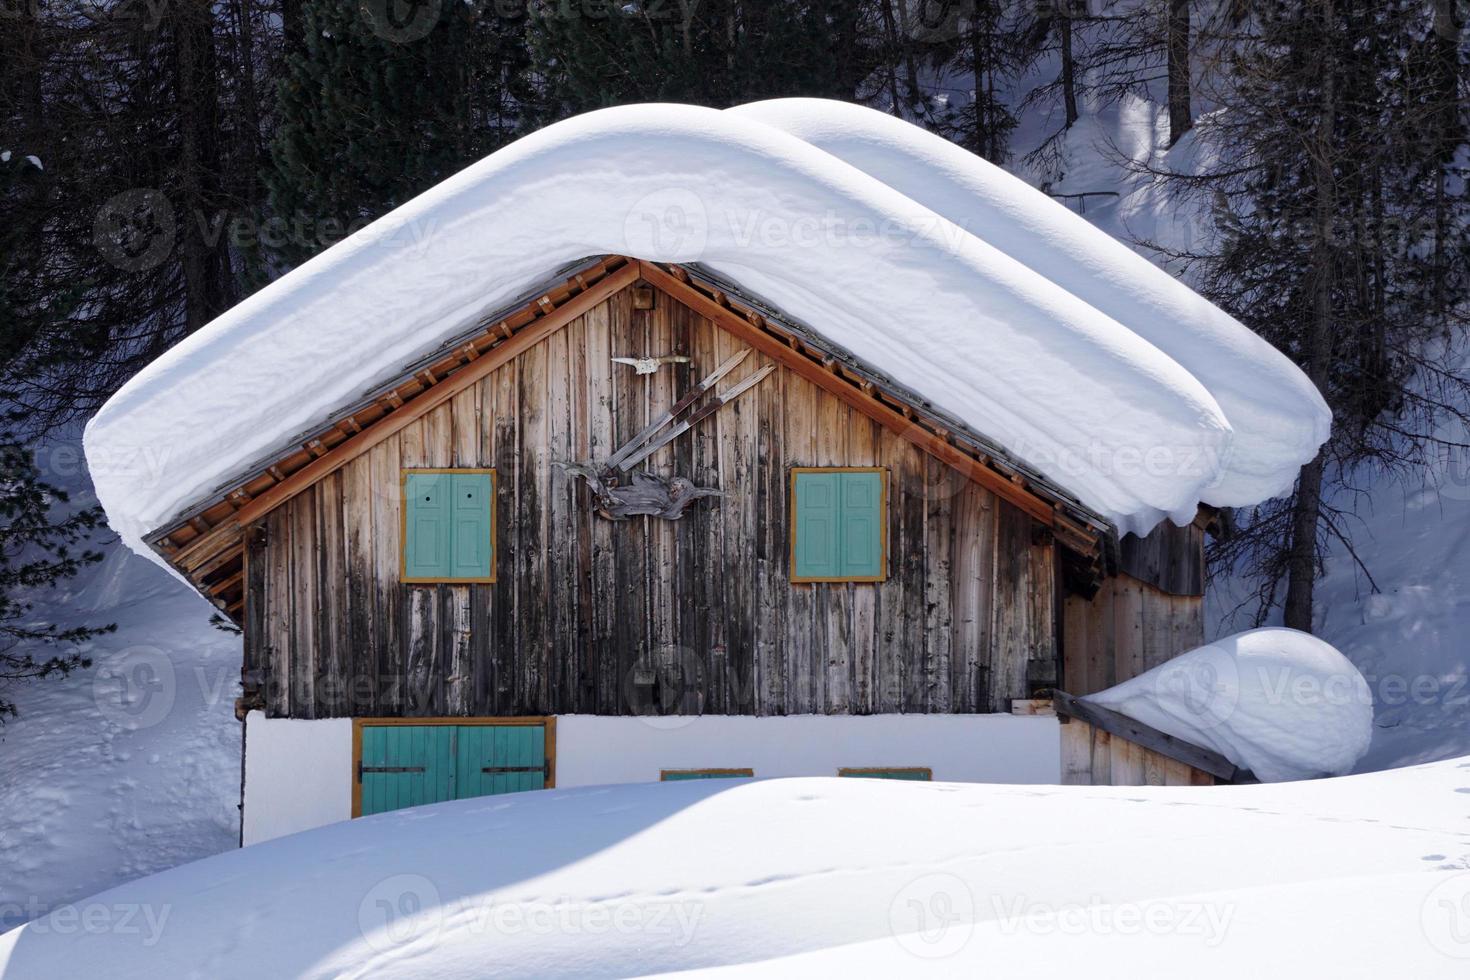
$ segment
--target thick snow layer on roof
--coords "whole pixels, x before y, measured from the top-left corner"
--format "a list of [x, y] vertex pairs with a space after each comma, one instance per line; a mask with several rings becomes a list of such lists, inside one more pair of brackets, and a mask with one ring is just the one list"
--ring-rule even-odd
[[1287, 976], [1462, 980], [1470, 947], [1464, 759], [1406, 770], [1275, 786], [1149, 787], [1015, 786], [832, 778], [707, 780], [542, 791], [450, 802], [352, 820], [236, 850], [123, 885], [0, 936], [0, 978], [283, 978], [378, 977], [469, 980], [497, 977], [622, 977], [736, 965], [778, 976], [1057, 977], [1068, 967], [1095, 978]]
[[1367, 751], [1372, 734], [1373, 705], [1368, 683], [1349, 660], [1329, 644], [1309, 634], [1285, 628], [1261, 628], [1233, 635], [1183, 654], [1143, 674], [1085, 699], [1198, 745], [1215, 750], [1266, 783], [1346, 774]]
[[1077, 214], [1012, 175], [943, 138], [887, 114], [861, 106], [816, 99], [783, 99], [742, 106], [728, 111], [778, 127], [852, 164], [1021, 262], [1153, 344], [1199, 379], [1218, 402], [1233, 430], [1232, 449], [1201, 499], [1216, 506], [1245, 506], [1290, 491], [1298, 468], [1328, 438], [1331, 414], [1319, 392], [1291, 362], [1267, 342], [1156, 265], [1127, 248]]
[[[261, 457], [401, 370], [407, 362], [544, 280], [551, 270], [588, 256], [615, 252], [652, 260], [702, 263], [805, 323], [997, 441], [1125, 530], [1148, 530], [1163, 514], [1186, 520], [1217, 479], [1218, 461], [1232, 457], [1233, 429], [1208, 383], [1129, 324], [1057, 284], [1049, 269], [1032, 268], [871, 175], [778, 128], [740, 114], [686, 106], [646, 105], [601, 110], [546, 128], [472, 166], [260, 291], [163, 355], [123, 387], [88, 425], [85, 442], [97, 491], [113, 525], [130, 547]], [[1303, 383], [1264, 356], [1240, 364], [1275, 405]], [[1271, 449], [1271, 488], [1289, 483], [1289, 471], [1312, 454], [1311, 440], [1292, 435], [1293, 451]], [[1129, 254], [1105, 236], [1098, 248]]]

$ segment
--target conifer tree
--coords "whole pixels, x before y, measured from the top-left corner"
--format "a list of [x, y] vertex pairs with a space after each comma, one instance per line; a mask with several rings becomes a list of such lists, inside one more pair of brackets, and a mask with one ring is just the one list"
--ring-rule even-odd
[[[33, 595], [70, 577], [102, 557], [96, 550], [80, 547], [103, 521], [100, 507], [68, 510], [67, 494], [42, 480], [31, 450], [15, 430], [23, 415], [12, 408], [0, 417], [0, 722], [18, 713], [14, 689], [18, 681], [64, 676], [91, 663], [82, 650], [87, 640], [110, 631], [112, 627], [56, 626], [33, 608]], [[43, 332], [45, 321], [68, 313], [61, 297], [38, 298], [27, 286], [28, 277], [19, 271], [27, 264], [26, 228], [13, 224], [0, 224], [0, 322], [6, 325], [7, 338]], [[0, 146], [0, 203], [8, 209], [25, 203], [43, 169], [38, 157]]]
[[1466, 423], [1470, 388], [1454, 350], [1470, 307], [1470, 199], [1466, 195], [1466, 54], [1470, 49], [1462, 22], [1445, 29], [1417, 0], [1308, 0], [1258, 11], [1239, 26], [1241, 37], [1229, 48], [1227, 104], [1203, 133], [1219, 155], [1218, 167], [1183, 182], [1212, 196], [1222, 232], [1214, 252], [1192, 256], [1207, 294], [1297, 361], [1327, 399], [1334, 415], [1334, 434], [1319, 456], [1302, 469], [1294, 495], [1238, 514], [1238, 528], [1214, 549], [1222, 564], [1252, 574], [1259, 586], [1259, 616], [1280, 605], [1287, 626], [1311, 630], [1313, 589], [1325, 550], [1334, 538], [1352, 551], [1351, 486], [1365, 467], [1402, 473], [1450, 445], [1440, 434], [1446, 422]]
[[652, 101], [695, 103], [719, 108], [773, 97], [802, 96], [864, 101], [885, 47], [877, 5], [869, 0], [802, 0], [782, 4], [745, 0], [659, 0], [655, 2], [597, 5], [595, 17], [587, 6], [544, 0], [532, 4], [529, 32], [540, 95], [536, 120], [539, 125], [605, 106]]
[[519, 127], [527, 93], [523, 15], [502, 16], [504, 5], [416, 0], [302, 0], [297, 11], [301, 36], [288, 40], [290, 53], [279, 88], [278, 120], [266, 174], [272, 222], [263, 223], [262, 245], [281, 266], [295, 265], [505, 144]]
[[[242, 64], [232, 42], [240, 20], [225, 22], [210, 4], [78, 4], [40, 2], [20, 4], [20, 30], [0, 32], [0, 130], [20, 140], [47, 165], [31, 192], [5, 218], [26, 230], [27, 267], [24, 288], [37, 296], [55, 298], [85, 289], [86, 300], [26, 335], [4, 324], [2, 398], [28, 411], [27, 424], [36, 433], [86, 417], [137, 369], [234, 303], [241, 294], [225, 225], [251, 191], [240, 175], [254, 170], [259, 161], [234, 155], [247, 142], [234, 110], [253, 65]], [[256, 10], [249, 22], [258, 26], [264, 16]]]
[[1017, 78], [1035, 58], [1044, 40], [1039, 20], [1018, 15], [1016, 6], [1002, 0], [948, 0], [947, 30], [934, 35], [926, 56], [930, 71], [940, 77], [968, 80], [972, 86], [966, 97], [931, 103], [921, 122], [947, 138], [998, 165], [1008, 161], [1010, 135], [1020, 121], [1014, 111], [1020, 101], [1012, 88]]

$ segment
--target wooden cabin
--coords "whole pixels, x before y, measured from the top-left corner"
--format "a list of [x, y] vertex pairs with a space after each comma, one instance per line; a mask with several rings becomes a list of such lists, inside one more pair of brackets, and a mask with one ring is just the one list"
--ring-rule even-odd
[[820, 324], [799, 324], [700, 267], [604, 256], [552, 275], [529, 299], [488, 318], [279, 452], [151, 537], [150, 544], [245, 632], [239, 717], [245, 722], [242, 838], [248, 842], [356, 815], [438, 800], [560, 785], [740, 775], [848, 775], [1055, 783], [1061, 745], [1056, 718], [1011, 715], [1011, 702], [1061, 687], [1081, 695], [1128, 678], [1202, 642], [1203, 522], [1119, 540], [1106, 521], [978, 432], [823, 339]]

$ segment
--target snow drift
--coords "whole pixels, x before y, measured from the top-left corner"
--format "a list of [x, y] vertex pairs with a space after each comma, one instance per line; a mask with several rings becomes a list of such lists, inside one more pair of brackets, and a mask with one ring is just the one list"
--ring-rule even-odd
[[[1210, 388], [1257, 385], [1268, 415], [1284, 404], [1307, 405], [1306, 380], [1286, 370], [1241, 327], [1202, 301], [1168, 300], [1199, 337], [1226, 337], [1243, 353], [1212, 374], [1192, 352], [1181, 361], [1156, 344], [1165, 332], [1126, 302], [1111, 303], [1111, 314], [1051, 279], [1053, 255], [1027, 256], [1034, 268], [886, 183], [800, 138], [747, 116], [687, 106], [645, 105], [602, 110], [549, 127], [491, 155], [283, 277], [177, 345], [125, 385], [89, 423], [85, 442], [100, 499], [125, 543], [152, 558], [141, 538], [373, 386], [400, 373], [406, 364], [538, 284], [558, 267], [595, 254], [618, 253], [659, 261], [700, 262], [747, 288], [1003, 445], [1124, 530], [1146, 531], [1164, 514], [1183, 522], [1219, 482], [1222, 461], [1234, 459], [1235, 425]], [[1267, 473], [1258, 485], [1277, 489], [1315, 451], [1318, 425], [1282, 426], [1274, 443], [1263, 425], [1250, 450]], [[1095, 259], [1093, 279], [1138, 274], [1127, 258]], [[1127, 248], [1103, 237], [1060, 249], [1063, 257], [1101, 248], [1128, 257]]]
[[1469, 895], [1463, 760], [1409, 770], [1278, 786], [1202, 787], [1012, 786], [826, 778], [703, 781], [542, 791], [438, 804], [345, 822], [199, 861], [111, 890], [0, 937], [0, 977], [408, 978], [619, 977], [771, 960], [771, 973], [790, 976], [1057, 976], [1058, 961], [1085, 964], [1087, 977], [1238, 977], [1270, 963], [1304, 976], [1463, 978], [1470, 941], [1453, 903]]
[[1368, 749], [1372, 733], [1373, 701], [1366, 681], [1349, 660], [1329, 644], [1309, 634], [1285, 628], [1261, 628], [1233, 635], [1190, 651], [1121, 684], [1085, 699], [1175, 736], [1216, 751], [1266, 783], [1347, 774]]

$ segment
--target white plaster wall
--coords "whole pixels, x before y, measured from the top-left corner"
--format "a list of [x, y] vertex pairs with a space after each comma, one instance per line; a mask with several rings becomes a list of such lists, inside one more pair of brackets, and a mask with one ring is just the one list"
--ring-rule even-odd
[[[1060, 730], [1056, 717], [1000, 715], [912, 715], [741, 717], [737, 716], [641, 717], [558, 716], [556, 726], [556, 785], [560, 787], [658, 781], [661, 768], [752, 768], [757, 777], [835, 776], [840, 767], [929, 767], [938, 781], [1016, 783], [1058, 783], [1060, 774]], [[247, 845], [351, 818], [351, 719], [300, 720], [268, 719], [258, 711], [247, 716], [243, 840]]]
[[268, 719], [258, 710], [247, 714], [245, 740], [245, 784], [242, 816], [244, 844], [248, 845], [350, 818], [352, 779], [352, 721], [348, 719], [299, 720], [289, 719]]
[[812, 715], [769, 717], [711, 716], [663, 718], [639, 717], [560, 716], [557, 720], [556, 785], [560, 787], [658, 780], [662, 768], [752, 768], [757, 777], [836, 775], [840, 767], [923, 766], [931, 768], [936, 781], [1019, 783], [1058, 783], [1060, 776], [1060, 730], [1056, 717], [1000, 714], [956, 715], [906, 715], [838, 716]]

